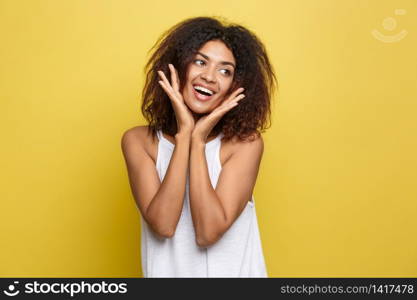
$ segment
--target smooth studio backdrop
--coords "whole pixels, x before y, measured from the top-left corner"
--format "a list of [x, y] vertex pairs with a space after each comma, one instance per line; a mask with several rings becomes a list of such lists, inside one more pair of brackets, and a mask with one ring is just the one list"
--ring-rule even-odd
[[194, 1], [38, 0], [29, 1], [0, 0], [0, 239], [0, 277], [140, 277], [140, 215], [131, 194], [120, 144], [122, 133], [133, 126], [146, 124], [140, 113], [140, 96], [144, 78], [142, 71], [150, 48], [164, 30], [186, 18], [198, 16], [220, 16], [251, 28], [265, 44], [277, 74], [280, 87], [274, 98], [272, 127], [264, 134], [265, 151], [254, 195], [269, 277], [394, 277], [417, 276], [417, 187], [417, 121], [417, 0], [368, 0], [224, 1], [198, 2]]

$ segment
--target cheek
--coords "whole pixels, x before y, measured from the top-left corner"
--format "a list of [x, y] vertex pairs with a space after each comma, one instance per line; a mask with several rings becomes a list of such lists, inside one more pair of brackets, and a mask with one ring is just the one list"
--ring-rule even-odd
[[198, 69], [192, 66], [190, 66], [187, 71], [186, 76], [186, 81], [189, 83], [197, 77], [198, 77], [199, 74]]
[[186, 75], [184, 79], [185, 83], [184, 81], [182, 92], [188, 94], [192, 92], [192, 89], [190, 92], [190, 90], [192, 87], [192, 81], [195, 75], [194, 74], [193, 70], [190, 67], [187, 71]]
[[231, 80], [229, 80], [225, 82], [224, 81], [221, 87], [222, 93], [222, 95], [221, 95], [223, 98], [226, 97], [234, 91], [231, 90], [233, 85], [233, 81]]

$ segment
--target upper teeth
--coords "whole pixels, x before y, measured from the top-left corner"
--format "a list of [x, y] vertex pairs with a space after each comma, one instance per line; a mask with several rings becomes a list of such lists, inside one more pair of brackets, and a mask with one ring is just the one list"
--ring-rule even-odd
[[201, 86], [195, 86], [194, 88], [197, 90], [198, 90], [211, 94], [209, 95], [213, 95], [214, 92], [208, 89]]

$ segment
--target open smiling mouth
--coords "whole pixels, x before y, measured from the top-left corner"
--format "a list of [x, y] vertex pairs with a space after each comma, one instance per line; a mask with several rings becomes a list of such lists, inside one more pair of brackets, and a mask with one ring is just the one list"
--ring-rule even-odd
[[194, 94], [197, 99], [202, 101], [206, 101], [212, 98], [212, 97], [215, 93], [215, 92], [201, 86], [197, 85], [196, 84], [193, 88]]

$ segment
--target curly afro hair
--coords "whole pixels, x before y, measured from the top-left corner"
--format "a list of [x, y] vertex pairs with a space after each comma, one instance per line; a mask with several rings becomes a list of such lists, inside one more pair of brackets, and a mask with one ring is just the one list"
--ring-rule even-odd
[[178, 71], [180, 82], [180, 91], [184, 86], [187, 67], [192, 61], [197, 51], [207, 42], [213, 40], [222, 41], [232, 52], [236, 61], [236, 69], [230, 91], [241, 86], [245, 87], [246, 100], [242, 102], [232, 110], [226, 113], [213, 129], [209, 136], [217, 136], [221, 131], [224, 135], [224, 139], [228, 140], [235, 136], [240, 140], [244, 141], [258, 135], [271, 125], [270, 114], [271, 116], [270, 100], [277, 83], [275, 75], [263, 44], [252, 32], [242, 26], [234, 24], [226, 24], [216, 18], [208, 17], [198, 17], [185, 20], [171, 28], [162, 35], [151, 49], [151, 56], [145, 67], [146, 79], [142, 94], [142, 112], [148, 123], [149, 130], [155, 138], [157, 129], [174, 137], [177, 132], [177, 124], [175, 114], [168, 96], [158, 83], [159, 79], [157, 71], [162, 70], [165, 74], [169, 74], [168, 63], [173, 64]]

